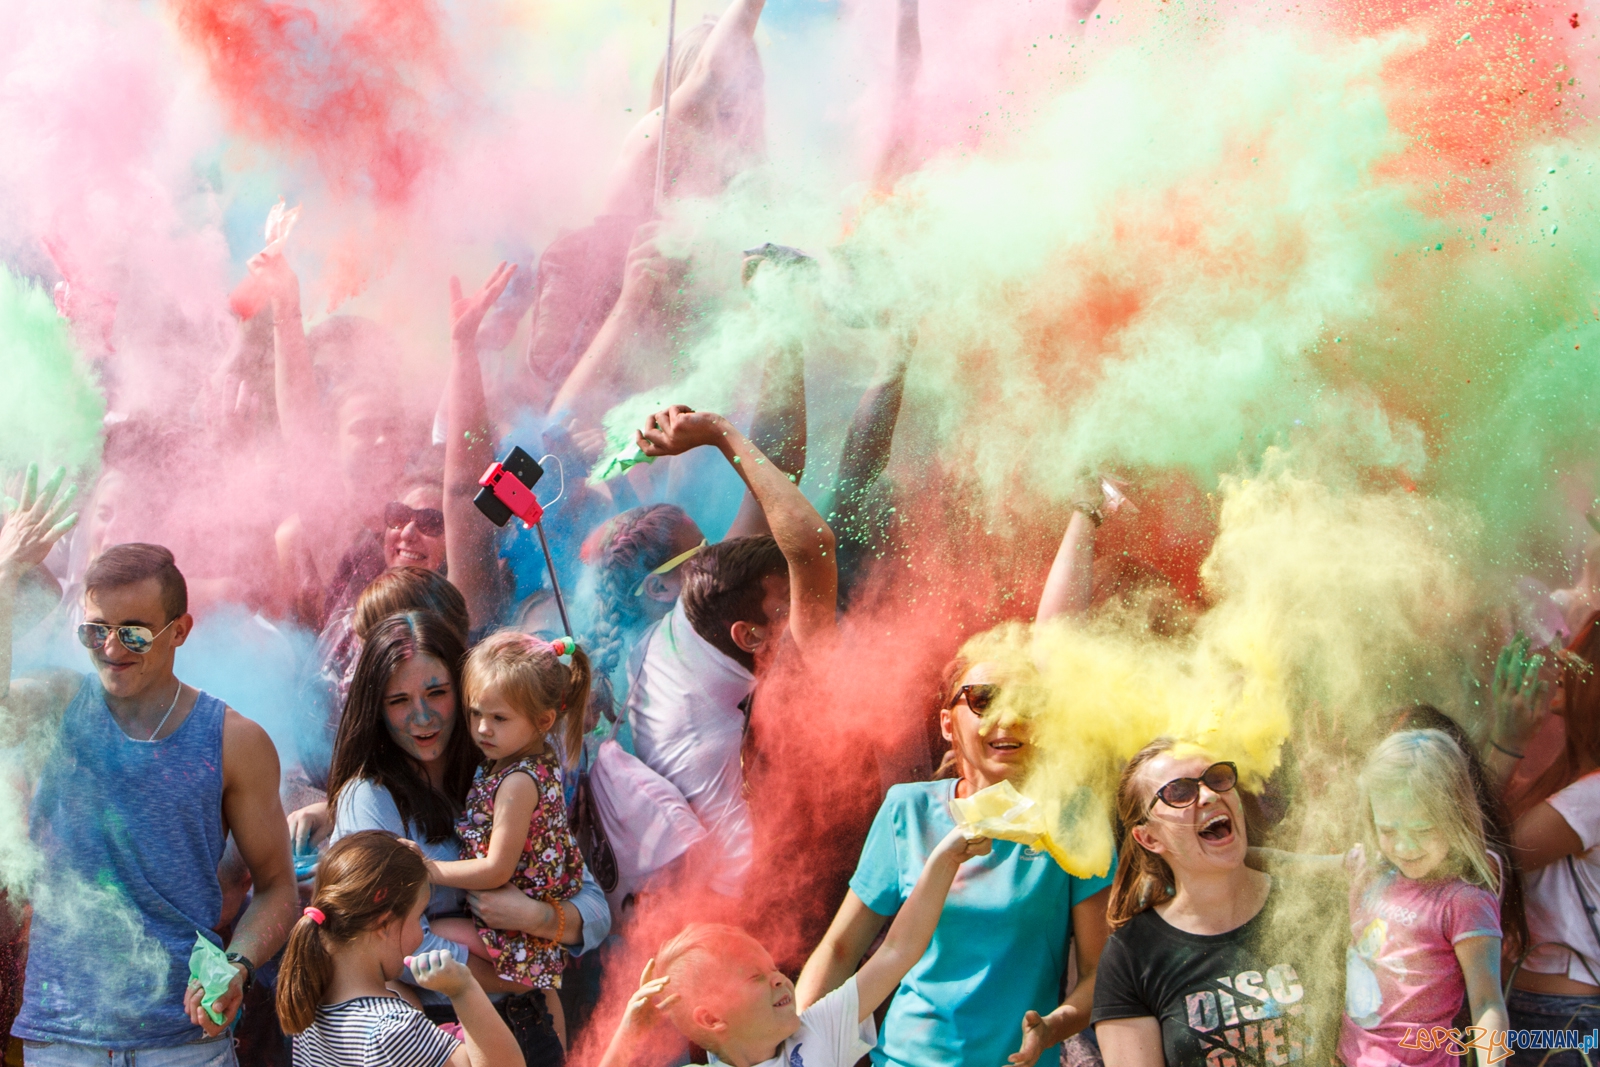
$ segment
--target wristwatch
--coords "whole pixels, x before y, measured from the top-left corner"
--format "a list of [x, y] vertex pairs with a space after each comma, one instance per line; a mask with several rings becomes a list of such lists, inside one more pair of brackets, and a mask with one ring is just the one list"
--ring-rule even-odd
[[237, 952], [228, 952], [225, 957], [229, 962], [234, 963], [244, 968], [245, 975], [241, 993], [248, 993], [255, 981], [255, 966], [249, 958]]

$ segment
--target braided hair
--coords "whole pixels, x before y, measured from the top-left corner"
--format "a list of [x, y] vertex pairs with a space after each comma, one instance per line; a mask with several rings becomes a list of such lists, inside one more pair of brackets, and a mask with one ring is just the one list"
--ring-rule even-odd
[[649, 619], [644, 597], [635, 595], [635, 589], [651, 571], [672, 558], [686, 528], [694, 528], [693, 520], [678, 506], [660, 503], [633, 508], [616, 516], [603, 527], [593, 562], [596, 580], [594, 617], [587, 642], [596, 679], [613, 680], [622, 663], [628, 646]]

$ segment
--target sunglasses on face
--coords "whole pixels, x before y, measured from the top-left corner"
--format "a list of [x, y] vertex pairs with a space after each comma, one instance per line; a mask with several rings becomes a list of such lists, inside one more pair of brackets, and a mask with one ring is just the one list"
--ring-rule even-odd
[[148, 653], [155, 640], [173, 624], [170, 620], [160, 631], [153, 632], [147, 627], [139, 625], [114, 626], [90, 623], [80, 625], [77, 630], [77, 636], [83, 646], [91, 650], [100, 650], [105, 646], [111, 634], [115, 634], [119, 644], [129, 652], [140, 655]]
[[981, 715], [987, 710], [998, 696], [1001, 687], [994, 684], [967, 684], [960, 687], [946, 704], [946, 709], [951, 709], [964, 700], [974, 712]]
[[444, 517], [441, 510], [430, 508], [414, 509], [402, 503], [392, 502], [385, 506], [383, 518], [386, 526], [391, 529], [399, 530], [414, 522], [421, 534], [431, 537], [443, 536], [444, 531]]
[[1237, 783], [1237, 769], [1233, 762], [1219, 762], [1209, 767], [1200, 777], [1184, 777], [1173, 779], [1157, 790], [1147, 813], [1154, 808], [1156, 801], [1164, 802], [1170, 807], [1177, 809], [1185, 808], [1196, 803], [1200, 795], [1200, 787], [1202, 783], [1214, 793], [1219, 795], [1231, 791]]

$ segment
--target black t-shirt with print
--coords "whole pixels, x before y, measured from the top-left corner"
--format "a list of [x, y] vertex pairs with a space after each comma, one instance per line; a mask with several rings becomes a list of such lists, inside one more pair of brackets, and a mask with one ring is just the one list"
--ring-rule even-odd
[[1328, 1054], [1316, 1048], [1327, 1040], [1315, 999], [1308, 997], [1307, 977], [1321, 977], [1328, 969], [1318, 966], [1313, 939], [1283, 933], [1273, 919], [1276, 885], [1262, 911], [1245, 925], [1222, 935], [1196, 935], [1176, 929], [1148, 908], [1113, 933], [1098, 961], [1091, 1022], [1154, 1016], [1160, 1022], [1166, 1067], [1283, 1067], [1291, 1063], [1326, 1064]]

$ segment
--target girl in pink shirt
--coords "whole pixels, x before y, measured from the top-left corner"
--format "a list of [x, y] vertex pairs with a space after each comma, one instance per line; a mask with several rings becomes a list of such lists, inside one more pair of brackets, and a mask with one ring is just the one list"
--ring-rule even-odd
[[[1500, 988], [1501, 937], [1498, 858], [1490, 854], [1464, 754], [1450, 737], [1437, 729], [1392, 733], [1371, 753], [1361, 777], [1366, 840], [1345, 857], [1352, 880], [1350, 896], [1351, 944], [1347, 952], [1346, 1007], [1339, 1044], [1339, 1057], [1347, 1067], [1454, 1066], [1463, 1045], [1443, 1038], [1465, 997], [1470, 1003], [1472, 1024], [1485, 1032], [1478, 1044], [1487, 1050], [1494, 1034], [1502, 1047], [1508, 1017]], [[1491, 1059], [1479, 1051], [1479, 1063], [1486, 1067]]]

